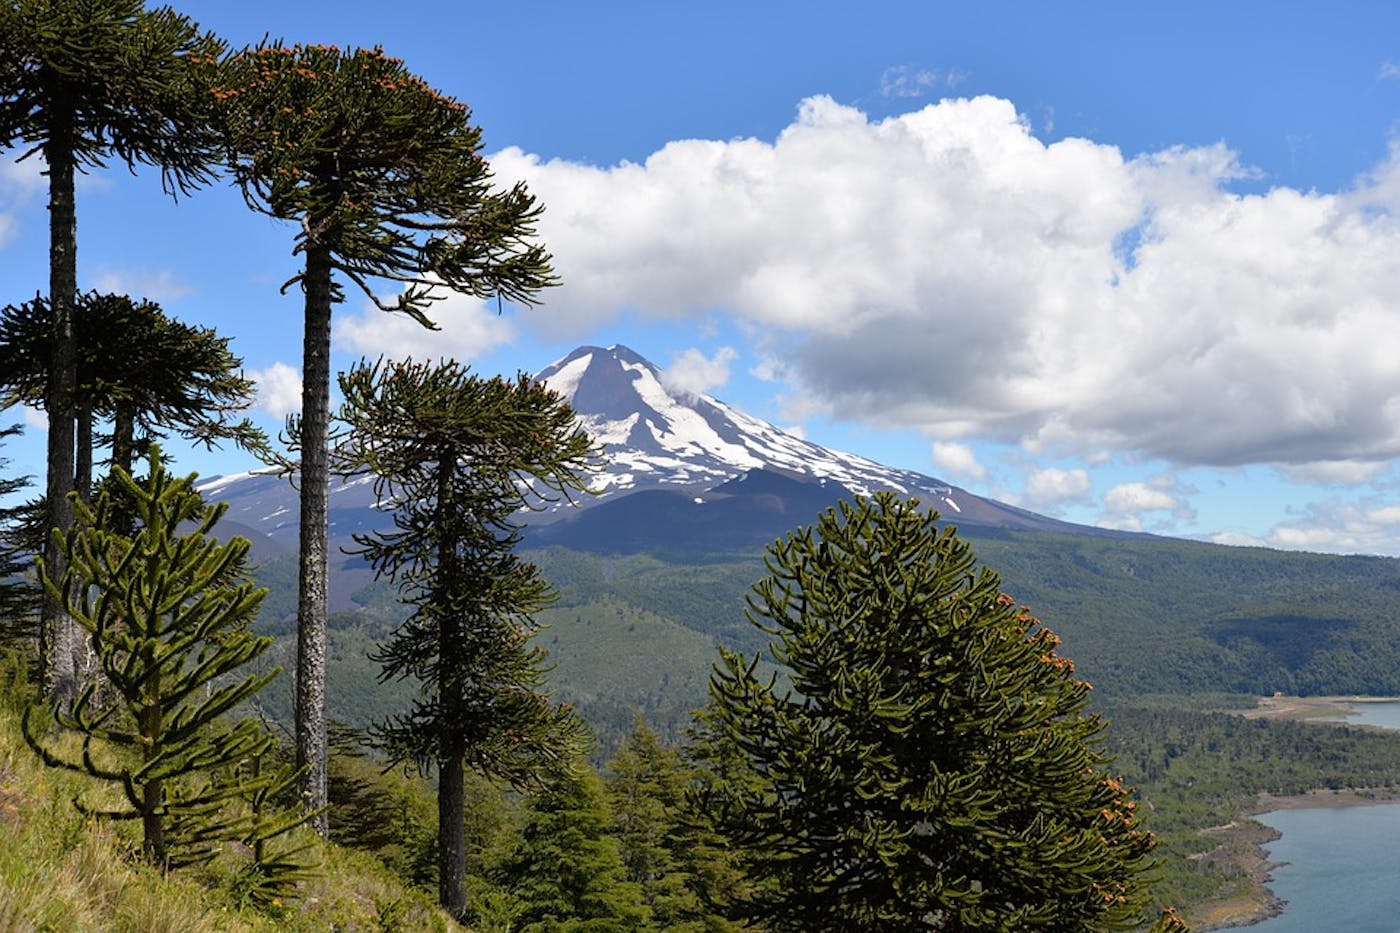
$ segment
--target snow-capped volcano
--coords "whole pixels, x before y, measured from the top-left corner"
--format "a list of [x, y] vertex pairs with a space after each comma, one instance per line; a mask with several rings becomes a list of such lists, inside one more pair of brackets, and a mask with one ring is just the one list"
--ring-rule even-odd
[[[677, 391], [668, 386], [662, 370], [627, 347], [616, 345], [608, 348], [581, 346], [536, 375], [571, 402], [585, 431], [605, 450], [605, 467], [592, 483], [601, 492], [583, 512], [559, 510], [576, 529], [559, 528], [538, 537], [581, 546], [583, 538], [608, 537], [608, 525], [630, 525], [636, 530], [631, 537], [638, 541], [643, 525], [674, 524], [690, 532], [706, 522], [731, 523], [741, 510], [734, 500], [750, 489], [764, 489], [764, 502], [749, 501], [750, 509], [772, 509], [775, 495], [792, 507], [776, 509], [773, 527], [789, 527], [815, 519], [814, 502], [889, 489], [916, 498], [956, 524], [1031, 530], [1054, 530], [1105, 535], [1105, 530], [1070, 524], [975, 495], [948, 482], [910, 470], [891, 468], [855, 454], [832, 450], [796, 436], [710, 396]], [[673, 501], [648, 496], [641, 502], [623, 502], [649, 491], [669, 491], [680, 497]], [[745, 478], [767, 473], [769, 480], [742, 486]], [[705, 508], [723, 500], [725, 509]], [[825, 495], [810, 487], [828, 487]]]
[[667, 388], [662, 370], [627, 347], [616, 345], [608, 348], [581, 347], [541, 371], [537, 377], [568, 399], [579, 415], [582, 427], [607, 453], [607, 467], [593, 482], [604, 494], [657, 486], [711, 486], [753, 469], [777, 471], [818, 481], [834, 481], [859, 494], [886, 488], [919, 496], [954, 514], [960, 509], [953, 486], [911, 471], [888, 468], [866, 458], [825, 448], [793, 435], [707, 395], [694, 395]]
[[[695, 395], [668, 388], [660, 368], [620, 344], [609, 348], [581, 347], [536, 375], [572, 403], [583, 429], [604, 449], [604, 467], [590, 478], [597, 495], [581, 497], [578, 509], [561, 503], [544, 512], [522, 512], [534, 541], [578, 547], [641, 550], [687, 541], [697, 547], [732, 548], [765, 542], [800, 524], [810, 523], [821, 509], [853, 493], [869, 494], [884, 488], [915, 497], [958, 525], [1108, 534], [1112, 532], [1066, 523], [981, 497], [939, 479], [813, 444], [708, 395]], [[229, 502], [228, 518], [240, 533], [271, 538], [270, 545], [294, 551], [297, 540], [297, 493], [287, 479], [255, 474], [210, 478], [199, 485], [206, 498]], [[363, 478], [332, 486], [329, 515], [332, 550], [351, 544], [351, 535], [385, 526], [387, 516], [376, 509], [372, 483]]]

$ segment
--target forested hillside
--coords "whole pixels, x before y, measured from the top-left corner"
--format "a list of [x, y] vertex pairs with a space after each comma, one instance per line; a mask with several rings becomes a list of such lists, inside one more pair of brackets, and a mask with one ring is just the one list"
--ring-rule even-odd
[[[1184, 393], [1101, 373], [1063, 395], [1059, 354], [1111, 336], [1070, 312], [1120, 306], [1148, 334], [1190, 294], [1141, 302], [1180, 209], [1158, 172], [1196, 158], [1184, 148], [1142, 159], [1077, 138], [1040, 142], [1027, 119], [986, 94], [953, 105], [1002, 126], [927, 135], [942, 117], [892, 114], [878, 126], [834, 97], [811, 97], [772, 145], [752, 137], [693, 161], [689, 142], [585, 173], [595, 194], [571, 200], [551, 177], [570, 166], [509, 144], [492, 155], [467, 103], [383, 48], [263, 38], [240, 49], [176, 10], [133, 0], [0, 0], [0, 180], [15, 204], [0, 211], [0, 246], [48, 245], [12, 271], [0, 316], [0, 411], [22, 407], [0, 442], [44, 424], [43, 476], [0, 474], [0, 930], [417, 930], [489, 933], [875, 933], [1129, 929], [1185, 933], [1187, 920], [1246, 919], [1262, 901], [1251, 812], [1262, 795], [1344, 789], [1365, 802], [1398, 794], [1400, 734], [1255, 717], [1260, 694], [1400, 694], [1400, 560], [1229, 548], [1137, 534], [1145, 514], [1192, 511], [1184, 474], [1092, 490], [1108, 474], [1030, 463], [1050, 436], [1113, 437], [1112, 466], [1270, 464], [1288, 484], [1342, 477], [1383, 490], [1394, 425], [1350, 414], [1384, 406], [1386, 388], [1334, 409], [1285, 354], [1258, 370], [1241, 411], [1268, 410], [1276, 385], [1311, 403], [1270, 443], [1200, 445], [1200, 411], [1182, 407], [1173, 445], [1139, 434], [1139, 406]], [[1076, 525], [818, 444], [703, 394], [728, 380], [736, 349], [677, 345], [666, 370], [624, 346], [579, 348], [536, 377], [475, 369], [533, 329], [471, 323], [574, 293], [566, 280], [618, 285], [575, 306], [577, 326], [715, 313], [711, 338], [752, 341], [751, 378], [800, 395], [793, 408], [902, 426], [949, 475], [1009, 490], [978, 458], [1020, 463], [1021, 500], [1052, 510], [1095, 497], [1105, 528]], [[258, 222], [241, 233], [222, 215], [113, 212], [104, 174], [120, 168], [180, 199], [214, 187]], [[178, 471], [180, 445], [234, 445], [269, 469], [210, 479]], [[615, 170], [638, 179], [671, 166], [686, 197], [600, 198]], [[208, 322], [243, 332], [253, 308], [300, 318], [263, 328], [255, 371]], [[893, 188], [861, 208], [884, 164], [844, 132], [908, 145]], [[885, 248], [893, 202], [947, 217]], [[990, 194], [995, 215], [1040, 219], [1007, 241], [970, 208]], [[1249, 172], [1205, 169], [1190, 214]], [[1179, 371], [1210, 387], [1197, 357], [1237, 360], [1238, 348], [1218, 338]], [[189, 300], [203, 324], [180, 322], [137, 287]], [[1388, 223], [1367, 197], [1356, 223], [1328, 223], [1328, 236]], [[532, 40], [488, 30], [481, 42], [528, 59]], [[1312, 319], [1316, 295], [1345, 290], [1319, 279], [1305, 307], [1280, 300], [1283, 315]], [[1070, 259], [1049, 241], [1074, 243], [1068, 279], [1019, 275]], [[48, 236], [11, 236], [45, 202]], [[280, 359], [290, 323], [301, 328], [298, 367]], [[993, 165], [979, 161], [980, 139], [1013, 141]], [[1101, 174], [1120, 178], [1121, 190], [1070, 189]], [[726, 233], [681, 201], [720, 209]], [[1092, 394], [1133, 394], [1115, 415]], [[1068, 167], [1021, 171], [1051, 151]], [[991, 277], [964, 282], [946, 258]], [[546, 213], [535, 186], [565, 195]], [[917, 267], [883, 269], [900, 252]]]
[[[1159, 905], [1182, 904], [1194, 915], [1217, 900], [1258, 898], [1257, 881], [1245, 869], [1252, 843], [1200, 832], [1235, 820], [1263, 792], [1288, 795], [1319, 787], [1391, 788], [1400, 777], [1400, 737], [1329, 724], [1244, 719], [1256, 695], [1282, 692], [1383, 695], [1400, 693], [1400, 667], [1386, 604], [1400, 588], [1400, 568], [1394, 560], [1285, 553], [1161, 539], [1097, 539], [1072, 536], [968, 531], [982, 561], [1002, 573], [1005, 586], [1065, 640], [1064, 650], [1095, 688], [1093, 704], [1107, 717], [1107, 749], [1144, 804], [1146, 825], [1160, 835], [1163, 882], [1155, 890]], [[764, 565], [757, 554], [712, 555], [694, 564], [642, 555], [606, 556], [550, 547], [529, 553], [561, 591], [559, 603], [542, 614], [557, 695], [577, 705], [599, 737], [599, 762], [615, 749], [639, 712], [660, 732], [679, 742], [706, 698], [706, 682], [719, 644], [755, 652], [766, 639], [744, 619], [745, 600]], [[396, 609], [385, 587], [374, 585], [355, 593], [362, 610], [338, 616], [332, 632], [344, 679], [332, 675], [332, 715], [356, 723], [401, 701], [389, 685], [371, 694], [362, 689], [369, 672], [355, 656], [390, 624]], [[275, 582], [279, 568], [270, 564], [265, 579]]]
[[[975, 544], [980, 560], [1001, 574], [1006, 589], [1065, 640], [1067, 652], [1101, 697], [1130, 698], [1143, 694], [1400, 694], [1400, 645], [1391, 611], [1400, 593], [1400, 560], [1316, 555], [1151, 538], [1112, 539], [969, 529], [963, 534]], [[555, 668], [552, 682], [562, 695], [576, 700], [604, 734], [628, 728], [632, 709], [642, 710], [664, 731], [673, 734], [704, 699], [704, 683], [714, 644], [754, 651], [762, 637], [744, 618], [745, 598], [763, 567], [760, 553], [712, 555], [679, 561], [643, 555], [603, 556], [556, 547], [527, 552], [559, 590], [560, 601], [541, 615]], [[355, 646], [392, 625], [397, 608], [385, 586], [371, 585], [354, 594], [362, 610], [336, 616], [346, 664], [355, 665]], [[268, 632], [288, 630], [272, 616], [290, 609], [285, 586], [290, 563], [267, 563], [258, 574], [272, 590], [261, 627]], [[362, 693], [338, 714], [351, 722], [368, 701]]]

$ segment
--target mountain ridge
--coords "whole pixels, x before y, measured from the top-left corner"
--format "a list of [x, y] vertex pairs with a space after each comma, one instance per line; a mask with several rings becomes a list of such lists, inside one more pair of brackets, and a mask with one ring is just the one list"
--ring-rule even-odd
[[[712, 396], [671, 390], [661, 369], [625, 345], [580, 347], [541, 371], [537, 376], [565, 397], [579, 414], [581, 427], [602, 446], [606, 463], [597, 481], [610, 496], [586, 509], [560, 515], [556, 524], [532, 531], [531, 540], [591, 550], [640, 551], [680, 543], [709, 549], [758, 545], [816, 517], [817, 512], [843, 498], [888, 489], [937, 509], [947, 523], [1026, 531], [1054, 531], [1114, 537], [1127, 533], [1069, 523], [977, 495], [937, 477], [884, 465], [859, 455], [827, 448], [796, 436]], [[623, 505], [624, 495], [667, 489], [692, 493], [694, 498], [649, 496], [652, 527], [643, 527], [637, 502]], [[769, 485], [767, 501], [754, 500], [755, 485], [742, 485], [749, 480]], [[774, 476], [787, 480], [776, 489]], [[722, 531], [729, 521], [732, 533]]]
[[[977, 495], [944, 480], [810, 442], [709, 395], [682, 392], [668, 387], [662, 369], [622, 344], [609, 347], [580, 346], [535, 375], [565, 398], [577, 412], [580, 426], [603, 452], [602, 469], [591, 477], [592, 494], [520, 514], [531, 543], [631, 552], [662, 546], [718, 550], [758, 546], [797, 526], [812, 521], [820, 510], [852, 495], [889, 489], [937, 509], [948, 523], [1011, 530], [1064, 532], [1116, 538], [1130, 533], [1069, 523]], [[205, 496], [229, 502], [228, 520], [270, 538], [278, 548], [296, 548], [298, 511], [294, 486], [280, 477], [252, 473], [208, 478], [198, 485]], [[331, 484], [330, 518], [332, 545], [348, 546], [352, 535], [384, 526], [386, 517], [376, 508], [372, 481], [361, 478]], [[643, 492], [651, 493], [640, 502], [622, 502]]]

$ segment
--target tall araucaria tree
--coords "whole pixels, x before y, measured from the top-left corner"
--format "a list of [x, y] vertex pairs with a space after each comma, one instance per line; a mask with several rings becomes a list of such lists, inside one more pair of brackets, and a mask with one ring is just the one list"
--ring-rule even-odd
[[231, 55], [212, 93], [219, 106], [232, 169], [251, 208], [298, 225], [292, 253], [304, 256], [304, 265], [282, 288], [299, 285], [304, 293], [303, 394], [300, 418], [300, 557], [295, 717], [298, 764], [307, 768], [302, 791], [311, 807], [323, 807], [326, 797], [325, 667], [327, 603], [327, 507], [331, 313], [348, 280], [384, 310], [407, 314], [429, 328], [428, 305], [445, 290], [529, 304], [541, 289], [553, 283], [548, 253], [531, 239], [540, 210], [522, 185], [498, 192], [480, 152], [481, 135], [465, 105], [436, 91], [381, 50], [270, 44]]
[[[229, 339], [206, 327], [189, 325], [167, 315], [157, 303], [124, 295], [89, 292], [79, 295], [75, 325], [75, 403], [82, 416], [77, 434], [77, 491], [85, 498], [91, 477], [97, 418], [110, 421], [110, 464], [131, 474], [135, 459], [170, 430], [190, 441], [211, 445], [227, 439], [260, 454], [267, 444], [264, 434], [241, 415], [255, 398], [254, 384], [239, 371], [243, 361], [229, 350]], [[17, 402], [45, 408], [44, 385], [52, 337], [51, 305], [42, 297], [0, 309], [0, 407]]]
[[773, 638], [770, 655], [786, 676], [786, 688], [755, 672], [759, 660], [724, 651], [710, 682], [712, 698], [701, 719], [699, 751], [711, 770], [700, 803], [743, 854], [754, 886], [742, 898], [743, 913], [774, 933], [817, 929], [877, 933], [918, 931], [1127, 929], [1143, 924], [1144, 876], [1153, 840], [1140, 827], [1130, 792], [1113, 776], [1099, 746], [1103, 724], [1085, 710], [1089, 688], [1055, 650], [1059, 639], [1001, 591], [997, 574], [979, 566], [968, 544], [916, 503], [885, 492], [836, 507], [769, 548], [768, 570], [749, 598], [750, 618]]
[[[115, 703], [97, 701], [98, 682], [87, 683], [70, 708], [52, 709], [55, 724], [82, 735], [81, 752], [50, 741], [28, 711], [23, 722], [25, 739], [47, 764], [90, 775], [121, 790], [123, 799], [112, 808], [92, 808], [75, 800], [83, 811], [116, 819], [140, 819], [146, 858], [163, 869], [210, 860], [222, 842], [264, 843], [304, 819], [300, 814], [284, 817], [224, 805], [290, 784], [290, 774], [245, 770], [249, 761], [263, 758], [274, 740], [251, 718], [230, 725], [225, 717], [279, 673], [244, 674], [239, 671], [271, 645], [271, 637], [255, 635], [248, 629], [266, 592], [255, 587], [245, 570], [249, 541], [235, 537], [222, 543], [211, 534], [227, 506], [206, 506], [194, 486], [194, 476], [174, 477], [165, 471], [155, 448], [151, 449], [149, 477], [139, 483], [118, 468], [113, 481], [124, 488], [121, 497], [105, 488], [90, 507], [78, 499], [75, 526], [60, 540], [68, 569], [56, 580], [43, 561], [38, 567], [42, 585], [65, 604], [88, 635]], [[111, 513], [119, 500], [134, 505], [139, 527], [132, 533], [114, 529]]]
[[[47, 164], [50, 204], [49, 300], [52, 306], [54, 338], [46, 391], [49, 422], [46, 497], [49, 526], [65, 531], [74, 522], [68, 494], [74, 487], [74, 320], [77, 291], [75, 174], [116, 160], [134, 169], [139, 163], [159, 167], [167, 193], [183, 192], [211, 177], [213, 152], [207, 95], [199, 93], [195, 66], [213, 63], [223, 52], [222, 43], [167, 7], [147, 11], [142, 0], [5, 0], [0, 3], [0, 148], [24, 147], [23, 158], [41, 155]], [[54, 701], [70, 703], [78, 691], [78, 629], [51, 600], [44, 601], [48, 691]], [[44, 553], [52, 572], [61, 573], [62, 554], [50, 543]]]
[[339, 379], [345, 401], [337, 417], [350, 428], [336, 450], [340, 472], [373, 476], [378, 501], [393, 514], [394, 530], [355, 537], [377, 573], [394, 581], [413, 612], [376, 656], [384, 665], [382, 679], [411, 677], [422, 682], [423, 700], [379, 730], [390, 758], [437, 766], [439, 782], [439, 888], [441, 905], [460, 919], [465, 919], [465, 769], [524, 786], [540, 783], [543, 769], [571, 758], [579, 742], [579, 723], [568, 708], [551, 703], [542, 692], [544, 651], [529, 642], [536, 630], [532, 615], [554, 600], [538, 569], [513, 553], [520, 537], [512, 516], [522, 507], [581, 489], [594, 456], [589, 439], [576, 426], [573, 411], [556, 393], [526, 377], [479, 379], [457, 363], [432, 365], [383, 361], [373, 366], [361, 364]]

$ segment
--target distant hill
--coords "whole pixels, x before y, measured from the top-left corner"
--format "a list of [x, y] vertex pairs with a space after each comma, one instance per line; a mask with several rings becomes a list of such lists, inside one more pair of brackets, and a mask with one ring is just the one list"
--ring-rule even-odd
[[[1394, 608], [1400, 600], [1400, 559], [1305, 554], [1162, 539], [1106, 539], [1092, 536], [968, 528], [962, 531], [982, 561], [1000, 574], [1004, 588], [1065, 640], [1062, 650], [1102, 700], [1125, 700], [1149, 694], [1322, 694], [1400, 695], [1400, 640]], [[761, 546], [725, 554], [607, 553], [550, 545], [525, 551], [560, 592], [559, 602], [538, 617], [547, 626], [540, 641], [555, 668], [549, 679], [561, 698], [576, 704], [607, 740], [629, 729], [633, 713], [640, 710], [662, 731], [679, 732], [706, 697], [706, 682], [719, 644], [755, 653], [768, 639], [745, 619], [745, 597], [765, 571]], [[364, 658], [371, 645], [387, 636], [401, 614], [390, 587], [379, 582], [357, 590], [332, 617], [331, 715], [357, 725], [403, 708], [411, 691], [403, 683], [374, 684], [376, 668]], [[271, 662], [291, 668], [291, 624], [275, 620], [294, 607], [295, 561], [289, 557], [264, 567], [260, 578], [274, 589], [261, 629], [280, 635]], [[278, 710], [290, 710], [289, 693]]]
[[[624, 347], [581, 347], [539, 374], [574, 403], [584, 428], [603, 444], [608, 463], [581, 506], [527, 514], [526, 546], [561, 592], [559, 605], [545, 613], [558, 690], [609, 727], [627, 728], [633, 708], [679, 728], [703, 697], [707, 666], [717, 643], [755, 650], [764, 639], [744, 621], [744, 595], [763, 571], [762, 548], [846, 496], [887, 488], [918, 497], [956, 525], [1011, 592], [1065, 638], [1064, 651], [1104, 694], [1199, 692], [1400, 694], [1400, 559], [1319, 555], [1222, 546], [1109, 531], [1063, 522], [976, 495], [939, 479], [815, 445], [707, 396], [691, 396], [668, 389], [658, 368]], [[364, 650], [392, 629], [398, 609], [388, 588], [373, 581], [362, 560], [340, 553], [332, 564], [333, 649], [341, 657], [340, 680], [332, 673], [332, 703], [354, 720], [403, 701], [403, 685], [387, 693], [374, 686]], [[297, 504], [293, 487], [281, 478], [244, 475], [205, 481], [205, 495], [230, 502], [229, 529], [252, 536], [264, 579], [272, 588], [265, 629], [284, 634], [294, 601]], [[331, 501], [332, 545], [348, 546], [351, 534], [385, 525], [370, 483], [361, 480], [335, 488]]]
[[[594, 552], [643, 553], [659, 548], [693, 554], [749, 548], [769, 542], [843, 497], [885, 489], [916, 497], [957, 525], [1122, 538], [1126, 533], [1065, 522], [977, 495], [933, 476], [885, 466], [855, 454], [828, 449], [796, 436], [710, 396], [689, 394], [668, 388], [660, 369], [625, 346], [602, 348], [585, 345], [536, 374], [570, 401], [582, 427], [604, 450], [604, 467], [592, 480], [594, 495], [580, 497], [576, 507], [560, 504], [541, 512], [522, 513], [533, 543], [564, 545]], [[283, 550], [296, 548], [298, 508], [295, 489], [287, 480], [258, 473], [209, 478], [199, 486], [206, 496], [229, 502], [229, 519], [266, 537]], [[376, 510], [371, 482], [360, 480], [332, 486], [330, 517], [331, 547], [349, 547], [351, 535], [385, 525], [385, 516]]]
[[617, 497], [559, 521], [530, 528], [527, 539], [530, 546], [556, 545], [599, 553], [679, 553], [702, 554], [763, 545], [796, 526], [808, 523], [821, 511], [854, 494], [840, 483], [798, 478], [762, 469], [754, 469], [697, 494], [670, 488], [645, 489]]

